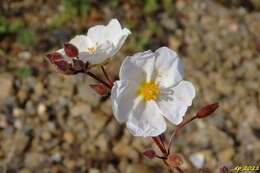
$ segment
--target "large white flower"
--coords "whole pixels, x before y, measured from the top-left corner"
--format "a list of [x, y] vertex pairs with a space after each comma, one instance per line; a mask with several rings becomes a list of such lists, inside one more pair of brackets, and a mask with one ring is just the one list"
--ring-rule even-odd
[[[121, 48], [129, 34], [132, 33], [126, 28], [122, 29], [120, 24], [118, 20], [116, 19], [112, 19], [106, 26], [102, 25], [97, 25], [92, 27], [88, 29], [87, 35], [79, 35], [70, 40], [70, 43], [77, 47], [79, 52], [79, 59], [80, 59], [85, 62], [87, 61], [91, 64], [100, 64], [102, 63], [109, 58], [112, 58], [118, 51]], [[63, 48], [62, 50], [57, 51], [65, 55]]]
[[139, 53], [125, 59], [120, 69], [120, 80], [115, 82], [112, 91], [112, 106], [114, 115], [120, 123], [126, 122], [128, 128], [134, 136], [157, 136], [166, 130], [166, 123], [163, 117], [167, 118], [172, 123], [176, 125], [182, 122], [184, 116], [187, 109], [192, 103], [192, 101], [195, 96], [195, 90], [191, 82], [185, 81], [183, 79], [183, 67], [179, 58], [175, 52], [166, 47], [162, 47], [154, 52], [150, 51]]

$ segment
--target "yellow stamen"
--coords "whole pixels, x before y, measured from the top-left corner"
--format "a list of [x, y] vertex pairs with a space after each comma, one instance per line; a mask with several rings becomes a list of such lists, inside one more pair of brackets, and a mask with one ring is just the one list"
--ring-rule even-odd
[[87, 51], [92, 54], [96, 53], [96, 47], [89, 47], [91, 48], [87, 48]]
[[158, 98], [160, 90], [159, 89], [159, 88], [153, 80], [152, 82], [148, 82], [142, 83], [142, 84], [139, 90], [138, 91], [138, 95], [143, 97], [145, 101], [154, 100]]

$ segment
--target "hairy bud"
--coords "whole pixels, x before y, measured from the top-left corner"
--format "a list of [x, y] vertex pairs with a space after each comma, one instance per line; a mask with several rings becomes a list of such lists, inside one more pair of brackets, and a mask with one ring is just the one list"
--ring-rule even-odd
[[52, 64], [55, 64], [55, 62], [63, 60], [63, 57], [60, 53], [56, 52], [51, 52], [53, 53], [48, 53], [46, 56]]
[[90, 87], [98, 94], [102, 96], [106, 94], [106, 90], [105, 86], [101, 83], [97, 84], [91, 84]]
[[143, 152], [143, 154], [144, 156], [150, 159], [152, 159], [156, 157], [156, 154], [154, 150], [150, 149]]
[[69, 43], [64, 43], [64, 49], [65, 53], [68, 57], [73, 58], [78, 56], [78, 49], [73, 45]]
[[55, 65], [57, 69], [61, 72], [65, 74], [74, 74], [74, 73], [71, 67], [71, 64], [66, 61], [61, 54], [57, 52], [52, 52], [54, 53], [50, 53], [46, 55], [50, 62]]
[[215, 112], [215, 111], [219, 106], [219, 104], [217, 103], [213, 103], [215, 104], [211, 104], [204, 107], [200, 109], [196, 115], [198, 118], [203, 118], [208, 116], [214, 112]]
[[167, 160], [166, 160], [169, 165], [174, 168], [178, 167], [182, 165], [183, 161], [179, 155], [175, 154], [172, 154], [168, 156]]

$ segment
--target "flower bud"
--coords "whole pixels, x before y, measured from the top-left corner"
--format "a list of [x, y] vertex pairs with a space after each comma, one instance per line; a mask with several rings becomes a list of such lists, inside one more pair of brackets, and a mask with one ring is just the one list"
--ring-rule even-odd
[[50, 53], [46, 55], [49, 60], [52, 64], [55, 64], [55, 62], [63, 60], [63, 56], [59, 53], [57, 52], [53, 52], [51, 53]]
[[63, 72], [64, 72], [68, 71], [69, 67], [69, 63], [67, 61], [63, 60], [59, 61], [57, 61], [54, 63], [58, 69], [59, 70]]
[[167, 163], [172, 167], [175, 168], [180, 166], [183, 162], [183, 161], [179, 155], [175, 154], [170, 154], [167, 159]]
[[156, 157], [156, 154], [154, 150], [150, 149], [145, 151], [144, 150], [143, 155], [150, 159], [152, 159]]
[[105, 95], [106, 91], [106, 90], [105, 86], [101, 83], [97, 84], [91, 84], [90, 87], [98, 94], [102, 96]]
[[219, 106], [219, 104], [217, 103], [213, 103], [215, 104], [211, 104], [204, 107], [200, 109], [196, 115], [196, 117], [201, 118], [207, 117], [208, 116], [214, 112]]
[[78, 49], [73, 45], [69, 43], [64, 43], [64, 51], [67, 56], [71, 58], [77, 57], [78, 55]]

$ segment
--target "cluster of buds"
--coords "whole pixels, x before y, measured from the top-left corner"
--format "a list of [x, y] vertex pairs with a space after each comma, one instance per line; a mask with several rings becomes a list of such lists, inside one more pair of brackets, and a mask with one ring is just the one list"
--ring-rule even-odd
[[[60, 72], [67, 75], [75, 75], [79, 73], [83, 73], [88, 75], [93, 78], [99, 82], [98, 84], [91, 84], [90, 87], [98, 94], [102, 96], [106, 94], [107, 92], [107, 88], [111, 89], [113, 84], [113, 82], [109, 79], [107, 74], [103, 66], [101, 66], [103, 73], [107, 80], [107, 82], [102, 79], [89, 71], [90, 67], [89, 62], [84, 62], [78, 58], [79, 51], [78, 50], [73, 44], [68, 43], [64, 43], [64, 50], [66, 57], [65, 56], [58, 52], [53, 52], [46, 55], [49, 60], [57, 69]], [[67, 56], [69, 58], [71, 59], [66, 59]]]
[[52, 64], [56, 66], [57, 70], [65, 74], [70, 75], [87, 72], [89, 63], [87, 62], [85, 63], [78, 58], [78, 49], [73, 45], [69, 43], [65, 43], [64, 46], [64, 51], [66, 55], [66, 56], [70, 58], [69, 60], [65, 59], [65, 56], [58, 52], [53, 52], [46, 55], [49, 60]]

